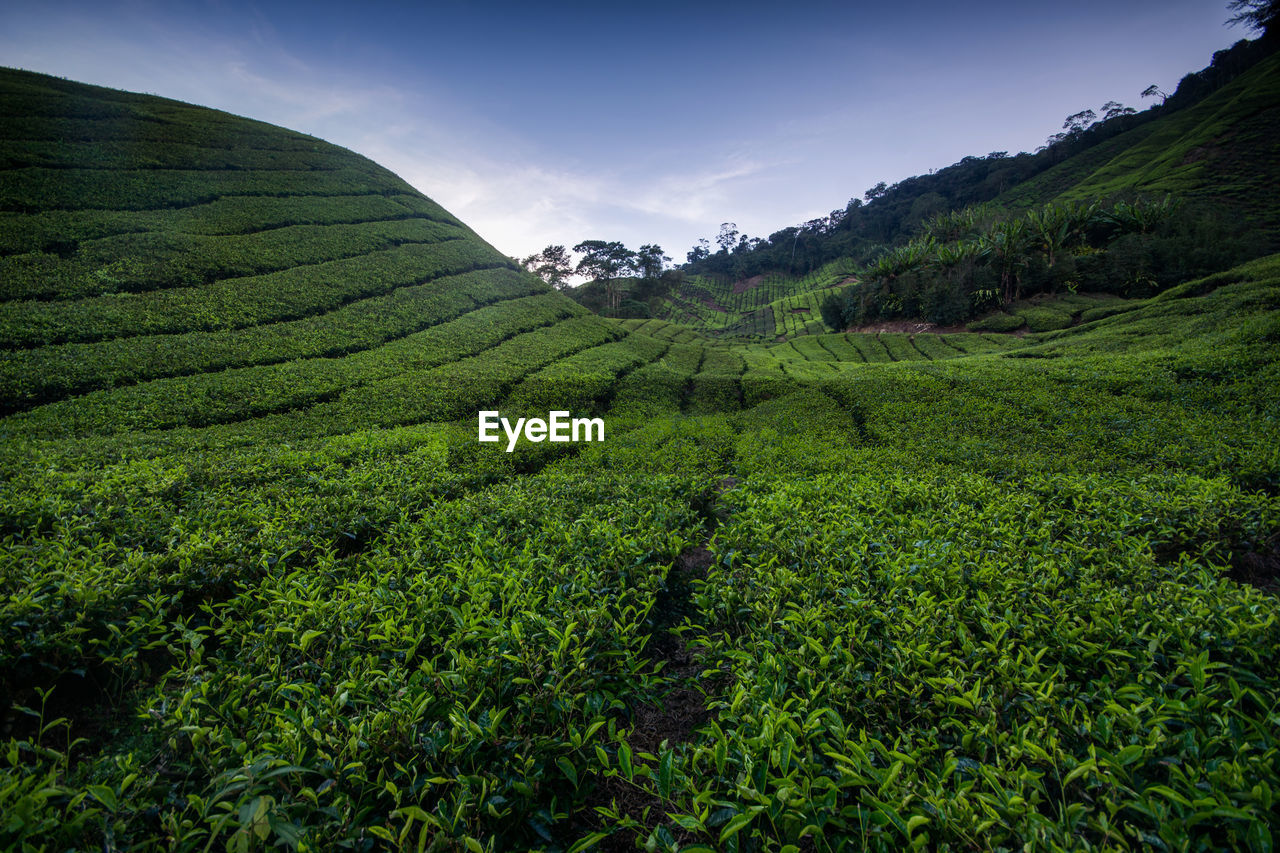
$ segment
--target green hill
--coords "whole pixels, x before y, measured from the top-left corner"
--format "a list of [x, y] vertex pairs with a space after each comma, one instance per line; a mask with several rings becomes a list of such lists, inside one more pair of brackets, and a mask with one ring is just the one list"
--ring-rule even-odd
[[1280, 55], [1272, 55], [1200, 102], [1121, 135], [1073, 157], [999, 196], [998, 202], [1014, 208], [1053, 200], [1086, 201], [1129, 193], [1168, 194], [1204, 204], [1233, 218], [1239, 229], [1266, 234], [1275, 249], [1275, 235], [1280, 232], [1280, 203], [1273, 189], [1280, 183]]
[[533, 366], [497, 364], [516, 352], [544, 361], [608, 339], [612, 330], [523, 272], [439, 206], [375, 163], [317, 139], [211, 110], [8, 70], [0, 76], [0, 100], [5, 116], [0, 139], [0, 348], [0, 412], [16, 412], [44, 406], [15, 422], [52, 432], [160, 428], [228, 422], [328, 402], [332, 418], [378, 419], [362, 402], [413, 382], [440, 386], [443, 368], [483, 376], [467, 399], [422, 396], [416, 403], [426, 411], [461, 413], [485, 395], [493, 397]]
[[[1169, 102], [1139, 114], [1111, 118], [1035, 154], [973, 156], [933, 174], [902, 180], [865, 205], [859, 200], [829, 218], [775, 233], [756, 247], [720, 253], [686, 267], [686, 277], [651, 310], [655, 317], [686, 323], [718, 335], [759, 335], [768, 339], [832, 330], [837, 323], [816, 309], [829, 294], [826, 290], [894, 245], [901, 244], [939, 215], [977, 203], [1012, 216], [1046, 205], [1169, 196], [1181, 205], [1180, 220], [1168, 226], [1167, 244], [1157, 252], [1192, 259], [1172, 276], [1203, 275], [1280, 248], [1280, 206], [1274, 188], [1280, 181], [1280, 58], [1260, 42], [1243, 42], [1214, 56], [1214, 65], [1187, 77]], [[768, 304], [756, 304], [753, 296], [776, 292]], [[949, 324], [965, 318], [956, 316], [931, 321]], [[763, 280], [768, 289], [749, 289]]]
[[727, 337], [757, 337], [767, 340], [781, 339], [799, 334], [829, 331], [823, 324], [820, 312], [821, 301], [831, 289], [846, 283], [853, 271], [853, 264], [849, 260], [833, 262], [803, 277], [775, 274], [734, 281], [722, 276], [684, 276], [656, 307], [653, 313], [656, 318], [688, 324], [707, 333]]
[[[372, 162], [309, 137], [184, 104], [10, 71], [0, 73], [0, 400], [0, 850], [967, 849], [971, 848], [1268, 849], [1277, 834], [1280, 508], [1280, 255], [1177, 285], [1150, 299], [1078, 309], [1078, 325], [1027, 335], [834, 334], [734, 343], [664, 319], [605, 321], [521, 272], [446, 212]], [[562, 409], [603, 420], [604, 441], [480, 443], [476, 412], [490, 406], [512, 419]]]

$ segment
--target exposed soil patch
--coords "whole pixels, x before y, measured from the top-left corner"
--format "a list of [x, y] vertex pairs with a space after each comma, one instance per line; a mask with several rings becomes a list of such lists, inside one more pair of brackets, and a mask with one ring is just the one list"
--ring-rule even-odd
[[[665, 743], [669, 749], [690, 740], [695, 730], [710, 718], [702, 693], [686, 684], [699, 674], [702, 666], [689, 652], [680, 636], [669, 630], [683, 619], [690, 607], [688, 582], [691, 577], [704, 577], [713, 557], [705, 547], [700, 546], [681, 553], [667, 574], [667, 589], [659, 597], [652, 612], [654, 630], [644, 651], [655, 665], [661, 665], [663, 674], [676, 682], [676, 686], [651, 701], [634, 703], [630, 709], [634, 728], [626, 740], [634, 753], [659, 755]], [[601, 851], [631, 851], [659, 826], [669, 823], [665, 814], [670, 805], [652, 792], [614, 775], [604, 779], [595, 796], [602, 806], [616, 801], [620, 812], [639, 822], [644, 828], [615, 832], [599, 843]], [[691, 843], [694, 836], [674, 825], [667, 826], [679, 843]]]
[[[642, 705], [635, 708], [634, 730], [627, 740], [634, 751], [658, 754], [664, 742], [671, 746], [689, 741], [693, 732], [709, 719], [709, 713], [704, 705], [704, 698], [698, 691], [680, 686], [664, 697], [660, 706]], [[695, 677], [699, 667], [690, 664], [686, 656], [685, 663], [678, 666], [669, 673], [681, 677]]]
[[707, 297], [700, 300], [704, 306], [720, 313], [727, 313], [728, 310], [709, 297]]
[[1265, 592], [1280, 596], [1280, 536], [1276, 536], [1260, 551], [1248, 552], [1237, 556], [1233, 562], [1230, 575], [1234, 580], [1251, 585]]
[[739, 294], [758, 287], [764, 282], [764, 275], [757, 275], [746, 279], [735, 281], [732, 286], [732, 293]]
[[846, 332], [869, 334], [889, 333], [926, 334], [953, 334], [967, 332], [965, 324], [955, 324], [943, 326], [925, 322], [909, 320], [895, 320], [849, 328]]
[[1190, 149], [1184, 156], [1182, 160], [1182, 165], [1187, 165], [1203, 159], [1207, 159], [1212, 153], [1216, 153], [1217, 149], [1213, 146], [1209, 145], [1201, 145]]
[[803, 313], [805, 314], [810, 313], [810, 309], [806, 307], [797, 307], [792, 309], [791, 307], [790, 312], [794, 314], [799, 314]]
[[1181, 164], [1186, 165], [1202, 160], [1212, 160], [1217, 159], [1223, 155], [1224, 149], [1239, 133], [1239, 128], [1234, 128], [1216, 137], [1206, 144], [1194, 147], [1185, 154]]
[[637, 850], [637, 841], [642, 841], [657, 827], [665, 823], [675, 840], [682, 846], [697, 841], [693, 834], [668, 821], [665, 814], [668, 804], [656, 795], [632, 785], [619, 777], [608, 777], [602, 784], [598, 795], [605, 805], [616, 801], [620, 812], [629, 816], [643, 824], [645, 830], [621, 831], [608, 836], [600, 841], [597, 849], [605, 853], [618, 853]]
[[704, 546], [697, 546], [686, 551], [679, 556], [676, 563], [685, 580], [694, 578], [699, 579], [705, 579], [708, 567], [714, 562], [714, 555]]

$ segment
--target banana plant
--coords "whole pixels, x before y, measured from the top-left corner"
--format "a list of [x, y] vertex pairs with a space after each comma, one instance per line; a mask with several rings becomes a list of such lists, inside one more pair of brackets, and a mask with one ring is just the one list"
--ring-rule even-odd
[[962, 241], [945, 244], [940, 244], [935, 248], [934, 257], [936, 266], [944, 270], [948, 270], [965, 260], [977, 257], [979, 253], [978, 243], [974, 241]]
[[1011, 219], [994, 224], [979, 240], [978, 256], [992, 263], [999, 269], [1001, 278], [1002, 302], [1007, 305], [1021, 296], [1021, 285], [1020, 272], [1029, 264], [1027, 255], [1033, 244], [1032, 233], [1024, 219]]
[[1057, 255], [1065, 249], [1082, 241], [1088, 227], [1098, 221], [1098, 208], [1096, 203], [1085, 205], [1068, 203], [1049, 203], [1039, 209], [1030, 211], [1025, 218], [1037, 247], [1045, 253], [1048, 266], [1053, 267]]
[[1148, 233], [1171, 216], [1180, 205], [1170, 196], [1166, 195], [1161, 201], [1139, 199], [1132, 202], [1119, 201], [1111, 209], [1100, 214], [1101, 220], [1119, 233], [1134, 232], [1144, 234]]

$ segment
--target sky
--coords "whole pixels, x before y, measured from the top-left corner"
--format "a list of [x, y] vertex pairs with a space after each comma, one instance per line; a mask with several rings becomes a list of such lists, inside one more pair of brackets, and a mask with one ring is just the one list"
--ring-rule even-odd
[[284, 2], [105, 0], [78, 2], [0, 0], [0, 64], [210, 106], [321, 137], [374, 159], [450, 210], [501, 251], [518, 259], [551, 244], [573, 245], [585, 239], [619, 240], [632, 248], [655, 242], [679, 263], [701, 236], [712, 240], [725, 220], [754, 238], [830, 213], [881, 180], [891, 182], [993, 151], [1032, 151], [1058, 130], [1067, 115], [1114, 100], [1142, 109], [1139, 93], [1153, 82], [1171, 93], [1183, 75], [1207, 66], [1213, 52], [1251, 34], [1226, 25], [1226, 0], [1098, 0], [962, 3], [919, 0], [888, 2], [562, 2]]

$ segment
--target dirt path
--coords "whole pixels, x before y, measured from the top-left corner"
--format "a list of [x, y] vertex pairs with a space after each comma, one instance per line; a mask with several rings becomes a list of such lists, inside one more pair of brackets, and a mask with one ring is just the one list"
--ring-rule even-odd
[[929, 334], [950, 334], [963, 333], [968, 331], [964, 324], [956, 324], [945, 326], [940, 326], [930, 323], [911, 320], [896, 320], [855, 327], [845, 330], [851, 333], [874, 334], [884, 333]]
[[[697, 506], [704, 519], [705, 536], [700, 544], [690, 546], [675, 559], [666, 576], [666, 588], [659, 595], [650, 615], [653, 631], [644, 652], [669, 680], [669, 689], [657, 696], [631, 704], [633, 730], [626, 740], [634, 753], [662, 754], [664, 742], [669, 750], [690, 741], [695, 731], [712, 717], [707, 705], [714, 689], [724, 680], [719, 677], [710, 681], [702, 678], [703, 661], [699, 655], [690, 653], [676, 629], [697, 612], [692, 601], [693, 581], [704, 579], [715, 558], [708, 546], [722, 515], [716, 504], [722, 494], [738, 485], [736, 477], [724, 477], [713, 494]], [[600, 843], [601, 851], [633, 850], [664, 822], [668, 803], [652, 793], [612, 775], [605, 781], [599, 794], [603, 803], [616, 801], [621, 812], [636, 820], [642, 828], [614, 833]], [[686, 843], [696, 840], [691, 833], [669, 826], [677, 842]]]

